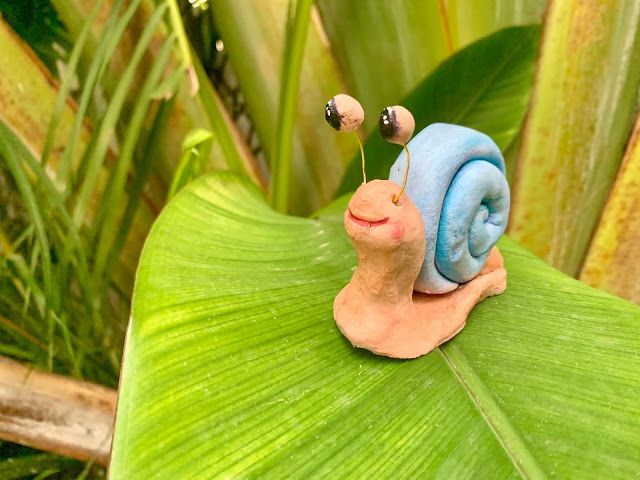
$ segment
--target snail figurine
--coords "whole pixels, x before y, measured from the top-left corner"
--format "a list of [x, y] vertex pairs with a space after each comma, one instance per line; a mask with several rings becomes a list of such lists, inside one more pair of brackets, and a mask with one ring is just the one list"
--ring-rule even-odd
[[[378, 355], [408, 359], [426, 354], [461, 331], [472, 308], [486, 297], [502, 293], [506, 288], [506, 272], [501, 254], [495, 245], [506, 228], [510, 203], [509, 187], [506, 180], [504, 160], [497, 146], [487, 135], [466, 127], [440, 123], [429, 125], [410, 141], [415, 125], [412, 115], [400, 105], [382, 110], [379, 123], [381, 133], [386, 140], [402, 145], [404, 149], [391, 168], [389, 180], [364, 181], [351, 198], [344, 216], [345, 229], [357, 253], [358, 263], [351, 280], [335, 298], [333, 309], [336, 323], [343, 335], [356, 347], [365, 348]], [[356, 131], [364, 118], [362, 107], [355, 99], [341, 93], [326, 104], [325, 116], [330, 125], [341, 131]], [[364, 155], [361, 147], [363, 175], [365, 170]]]

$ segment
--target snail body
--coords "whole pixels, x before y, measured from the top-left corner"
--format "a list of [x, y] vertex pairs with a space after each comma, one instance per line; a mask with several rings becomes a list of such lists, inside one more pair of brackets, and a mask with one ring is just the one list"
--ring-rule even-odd
[[334, 317], [339, 328], [354, 346], [365, 348], [377, 354], [400, 358], [414, 358], [427, 353], [459, 332], [464, 326], [470, 310], [482, 299], [503, 292], [506, 287], [506, 274], [500, 253], [495, 245], [506, 226], [509, 207], [509, 190], [504, 174], [504, 162], [499, 150], [488, 136], [468, 128], [444, 124], [433, 124], [423, 130], [408, 144], [413, 160], [404, 195], [398, 196], [399, 185], [406, 170], [405, 156], [401, 154], [391, 168], [390, 180], [375, 180], [361, 185], [350, 200], [344, 219], [345, 227], [358, 256], [358, 264], [349, 283], [334, 300]]

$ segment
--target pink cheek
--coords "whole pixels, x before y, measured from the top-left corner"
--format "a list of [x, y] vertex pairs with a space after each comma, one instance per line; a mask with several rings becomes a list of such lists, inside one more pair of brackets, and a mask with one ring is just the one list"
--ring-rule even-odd
[[398, 240], [398, 241], [403, 239], [405, 234], [405, 229], [403, 225], [399, 224], [395, 224], [392, 229], [391, 236], [394, 240]]

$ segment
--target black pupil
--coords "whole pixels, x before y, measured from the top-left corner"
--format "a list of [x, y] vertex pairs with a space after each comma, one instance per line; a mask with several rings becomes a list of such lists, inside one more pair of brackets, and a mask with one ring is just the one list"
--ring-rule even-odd
[[393, 138], [397, 133], [397, 126], [396, 122], [395, 113], [392, 108], [386, 107], [382, 112], [379, 119], [379, 130], [383, 138], [388, 139]]
[[332, 127], [336, 130], [340, 130], [340, 124], [341, 126], [340, 117], [336, 107], [335, 102], [332, 98], [326, 105], [325, 110], [325, 119], [331, 127]]

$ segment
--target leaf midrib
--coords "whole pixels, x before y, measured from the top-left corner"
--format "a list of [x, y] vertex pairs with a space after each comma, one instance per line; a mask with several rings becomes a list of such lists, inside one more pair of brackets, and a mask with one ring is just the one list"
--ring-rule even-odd
[[[447, 366], [458, 381], [489, 428], [520, 475], [526, 479], [546, 479], [547, 475], [539, 463], [507, 416], [497, 403], [494, 396], [487, 388], [455, 341], [442, 345], [437, 349]], [[323, 220], [327, 220], [333, 212], [327, 213]]]
[[[547, 477], [534, 455], [529, 450], [526, 444], [493, 397], [462, 352], [454, 343], [450, 343], [437, 349], [445, 362], [465, 391], [519, 473], [524, 478], [530, 478], [543, 479]], [[482, 98], [516, 54], [522, 48], [522, 44], [518, 44], [478, 91], [475, 96], [456, 117], [456, 123], [465, 118], [471, 110]]]
[[453, 341], [437, 349], [444, 361], [465, 391], [519, 473], [524, 479], [546, 479], [547, 476], [535, 457], [531, 452], [522, 438], [475, 371], [461, 350]]

